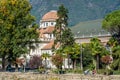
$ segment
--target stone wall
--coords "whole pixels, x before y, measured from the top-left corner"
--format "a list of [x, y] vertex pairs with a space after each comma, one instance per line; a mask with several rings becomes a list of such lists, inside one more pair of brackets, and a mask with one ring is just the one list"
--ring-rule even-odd
[[120, 75], [112, 75], [108, 76], [102, 75], [90, 75], [76, 74], [64, 74], [60, 75], [56, 74], [44, 74], [34, 73], [26, 72], [28, 73], [23, 73], [19, 72], [21, 73], [17, 72], [0, 72], [0, 80], [120, 80]]

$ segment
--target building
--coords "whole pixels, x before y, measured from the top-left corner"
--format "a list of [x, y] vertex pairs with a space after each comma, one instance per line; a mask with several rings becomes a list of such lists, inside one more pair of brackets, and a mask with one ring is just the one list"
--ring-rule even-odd
[[[55, 28], [56, 23], [56, 19], [58, 19], [57, 12], [56, 10], [51, 10], [51, 11], [45, 14], [40, 21], [39, 25], [40, 23], [39, 30], [39, 37], [40, 43], [32, 44], [34, 45], [30, 47], [32, 47], [30, 50], [30, 54], [31, 58], [33, 55], [37, 55], [41, 56], [41, 55], [46, 53], [50, 55], [51, 56], [53, 54], [52, 49], [54, 42], [54, 38], [55, 38], [53, 34], [53, 32]], [[47, 59], [47, 63], [48, 67], [49, 67], [53, 66], [51, 61], [49, 60], [51, 59]], [[56, 45], [55, 48], [58, 48], [59, 46], [60, 45]]]
[[[58, 11], [52, 10], [51, 11], [45, 14], [40, 21], [39, 32], [39, 37], [40, 43], [32, 44], [35, 46], [31, 46], [32, 48], [30, 51], [30, 56], [36, 55], [40, 55], [40, 56], [45, 53], [50, 54], [51, 57], [53, 55], [52, 48], [54, 44], [54, 40], [55, 38], [53, 34], [54, 28], [55, 30], [56, 20], [58, 19], [57, 12]], [[95, 37], [93, 36], [82, 36], [80, 37], [75, 37], [76, 44], [77, 43], [88, 43], [90, 42], [90, 38]], [[102, 35], [101, 34], [97, 35], [94, 36], [98, 36], [103, 42], [104, 43], [105, 43], [109, 40], [110, 36], [109, 34], [105, 35], [106, 34]], [[54, 66], [51, 61], [49, 57], [47, 60], [47, 66], [53, 68], [51, 67], [55, 67]], [[68, 68], [68, 63], [67, 58], [64, 62], [65, 68]], [[59, 46], [60, 45], [56, 45], [55, 48], [58, 48]]]

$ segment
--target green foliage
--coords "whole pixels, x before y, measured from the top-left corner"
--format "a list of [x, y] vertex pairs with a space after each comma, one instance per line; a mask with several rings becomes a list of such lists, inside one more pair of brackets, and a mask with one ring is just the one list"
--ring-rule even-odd
[[116, 75], [120, 75], [120, 71], [119, 70], [117, 71], [117, 70], [112, 72], [114, 73], [112, 74]]
[[[68, 15], [68, 10], [62, 5], [61, 5], [58, 10], [57, 12], [58, 18], [56, 21], [55, 29], [54, 32], [53, 31], [55, 38], [56, 36], [55, 40], [55, 44], [57, 44], [59, 42], [61, 44], [63, 44], [62, 40], [63, 38], [62, 39], [63, 33], [67, 28], [68, 23], [67, 22], [68, 18], [67, 13]], [[68, 29], [68, 31], [69, 31], [69, 30]]]
[[32, 7], [28, 1], [28, 0], [0, 0], [0, 29], [1, 27], [0, 34], [0, 52], [4, 54], [2, 55], [8, 56], [9, 60], [14, 60], [22, 54], [24, 54], [28, 52], [28, 48], [27, 47], [31, 42], [33, 39], [37, 39], [38, 34], [36, 30], [37, 29], [37, 25], [33, 22], [35, 22], [35, 17], [30, 14], [30, 11]]
[[94, 37], [95, 38], [91, 38], [90, 42], [90, 46], [92, 53], [93, 56], [100, 55], [100, 56], [107, 55], [108, 54], [108, 50], [107, 52], [104, 46], [103, 46], [101, 42], [98, 38]]
[[111, 32], [111, 33], [116, 40], [120, 43], [120, 10], [115, 10], [117, 11], [114, 11], [105, 16], [104, 21], [103, 19], [102, 27], [110, 32]]
[[112, 65], [111, 65], [114, 70], [120, 70], [120, 46], [119, 45], [114, 47], [113, 47], [112, 51], [113, 49], [113, 55], [112, 53], [113, 58], [113, 62]]
[[70, 29], [68, 29], [70, 28], [66, 29], [63, 33], [61, 37], [62, 41], [60, 42], [62, 42], [62, 46], [65, 47], [65, 46], [69, 46], [73, 45], [75, 41], [72, 33]]
[[107, 30], [111, 32], [112, 33], [116, 32], [117, 34], [119, 31], [120, 25], [119, 27], [120, 23], [120, 10], [118, 10], [113, 12], [112, 12], [105, 16], [105, 19], [103, 21], [102, 27]]
[[64, 47], [63, 50], [64, 54], [69, 55], [70, 55], [71, 60], [72, 59], [76, 59], [80, 57], [78, 56], [80, 53], [80, 45], [76, 43], [72, 44], [74, 45]]
[[63, 59], [61, 55], [60, 54], [56, 54], [52, 56], [52, 60], [53, 64], [59, 69], [62, 69], [63, 61]]
[[91, 67], [90, 66], [92, 63], [93, 57], [91, 53], [90, 46], [89, 44], [84, 44], [82, 52], [83, 54], [83, 67], [87, 69]]
[[39, 73], [45, 73], [45, 68], [43, 67], [39, 67], [38, 69]]
[[107, 43], [107, 45], [111, 48], [115, 47], [115, 46], [119, 45], [117, 41], [114, 37], [111, 37]]
[[101, 41], [97, 38], [93, 38], [90, 40], [90, 44], [91, 52], [94, 57], [93, 62], [95, 63], [92, 63], [96, 66], [94, 67], [98, 69], [99, 67], [99, 65], [100, 57], [104, 55], [108, 54], [106, 50], [101, 43]]
[[81, 69], [77, 68], [75, 69], [68, 69], [67, 68], [66, 73], [71, 73], [82, 74], [83, 73]]
[[50, 54], [46, 53], [44, 53], [40, 56], [44, 59], [51, 57], [50, 56]]

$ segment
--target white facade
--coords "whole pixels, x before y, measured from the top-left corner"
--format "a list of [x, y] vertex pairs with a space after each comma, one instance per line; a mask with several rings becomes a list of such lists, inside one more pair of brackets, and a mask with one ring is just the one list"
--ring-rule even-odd
[[[43, 54], [43, 53], [47, 53], [50, 54], [51, 57], [53, 53], [52, 51], [52, 47], [54, 39], [55, 38], [53, 34], [54, 28], [56, 24], [56, 19], [59, 18], [55, 15], [57, 15], [57, 11], [51, 11], [47, 13], [43, 16], [42, 20], [40, 20], [40, 24], [39, 28], [40, 32], [40, 39], [39, 37], [40, 43], [34, 44], [32, 45], [35, 45], [35, 48], [31, 49], [30, 52], [30, 56], [36, 55], [40, 55], [39, 56]], [[55, 65], [53, 65], [50, 58], [47, 58], [47, 66], [50, 68], [55, 68]], [[67, 59], [64, 59], [66, 60], [62, 63], [64, 63], [63, 68], [68, 68], [68, 66]], [[44, 61], [43, 59], [43, 65], [44, 63], [45, 59]]]
[[45, 28], [49, 26], [55, 26], [56, 24], [56, 22], [54, 21], [42, 21], [41, 19], [40, 23], [40, 27], [38, 28]]

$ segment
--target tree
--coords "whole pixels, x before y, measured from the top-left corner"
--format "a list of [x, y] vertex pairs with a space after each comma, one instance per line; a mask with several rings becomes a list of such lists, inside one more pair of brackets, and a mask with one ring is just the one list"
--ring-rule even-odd
[[111, 68], [110, 69], [110, 64], [111, 64], [113, 60], [111, 56], [109, 55], [105, 55], [107, 56], [103, 56], [101, 59], [102, 63], [104, 63], [106, 66], [104, 74], [105, 73], [110, 74]]
[[67, 13], [68, 15], [68, 10], [62, 5], [61, 5], [58, 10], [57, 12], [58, 20], [57, 18], [54, 32], [55, 40], [55, 44], [59, 42], [61, 45], [62, 41], [62, 37], [61, 39], [63, 33], [66, 29], [68, 25], [67, 19], [68, 21], [68, 17]]
[[112, 50], [112, 54], [113, 58], [112, 68], [116, 70], [120, 70], [120, 45], [116, 45], [118, 46], [114, 46]]
[[[79, 59], [79, 54], [83, 54], [81, 52], [80, 45], [76, 43], [74, 43], [72, 47], [72, 51], [69, 53], [71, 53], [70, 56], [73, 62], [73, 69], [76, 68], [76, 60]], [[81, 64], [82, 67], [83, 67], [82, 60], [81, 58], [81, 62], [80, 60]], [[82, 57], [82, 56], [81, 55], [81, 57]], [[82, 69], [82, 68], [81, 68], [81, 69]]]
[[119, 70], [120, 69], [119, 65], [120, 67], [120, 62], [119, 64], [120, 60], [119, 57], [120, 59], [119, 55], [120, 57], [120, 52], [119, 54], [120, 50], [119, 51], [120, 47], [118, 41], [113, 37], [111, 37], [107, 43], [107, 44], [110, 48], [112, 57], [113, 57], [113, 61], [111, 65], [112, 68], [115, 69]]
[[99, 69], [99, 65], [100, 57], [101, 55], [105, 54], [105, 49], [102, 45], [100, 40], [97, 38], [92, 38], [90, 41], [91, 50], [93, 57], [94, 55], [93, 64], [94, 64], [96, 69]]
[[105, 16], [105, 17], [102, 23], [102, 27], [110, 32], [112, 35], [119, 43], [120, 45], [120, 10], [115, 10], [117, 11], [114, 11]]
[[82, 57], [83, 63], [83, 68], [86, 69], [92, 65], [93, 60], [93, 56], [92, 56], [89, 43], [84, 43], [82, 47], [84, 50], [82, 50], [82, 55], [83, 59]]
[[63, 48], [67, 46], [72, 46], [75, 42], [75, 40], [71, 31], [68, 27], [64, 32], [63, 30], [63, 33], [61, 37], [62, 42], [61, 40], [62, 46]]
[[63, 59], [62, 55], [58, 54], [56, 54], [52, 56], [52, 61], [55, 66], [59, 69], [61, 70], [62, 68], [63, 63]]
[[[69, 27], [68, 29], [68, 21], [67, 23], [68, 17], [68, 10], [63, 6], [65, 5], [61, 5], [58, 10], [57, 12], [58, 18], [56, 21], [55, 30], [54, 31], [55, 41], [54, 48], [55, 46], [55, 45], [59, 43], [60, 45], [60, 47], [62, 50], [69, 48], [68, 47], [73, 45], [74, 43], [74, 38], [72, 33], [70, 29]], [[63, 57], [64, 56], [65, 58], [66, 53], [65, 56], [63, 50], [61, 53]], [[59, 51], [60, 50], [61, 51], [60, 49], [58, 50], [57, 51]], [[68, 57], [70, 56], [68, 55], [67, 55]]]
[[51, 57], [50, 56], [50, 54], [46, 53], [44, 53], [41, 55], [44, 60], [45, 58], [45, 66], [47, 69], [47, 58]]
[[0, 0], [0, 29], [1, 27], [0, 34], [0, 53], [2, 54], [0, 54], [2, 58], [3, 68], [5, 68], [4, 62], [7, 58], [9, 62], [13, 62], [11, 61], [16, 60], [16, 57], [18, 57], [25, 53], [27, 53], [28, 49], [28, 47], [27, 49], [28, 44], [32, 43], [34, 39], [35, 40], [37, 38], [38, 34], [36, 30], [37, 29], [37, 25], [33, 22], [35, 22], [35, 17], [30, 14], [30, 11], [32, 7], [31, 6], [28, 0]]
[[71, 65], [73, 65], [73, 69], [77, 68], [76, 67], [76, 61], [79, 57], [80, 52], [80, 48], [79, 44], [75, 43], [74, 44], [70, 46], [66, 46], [63, 50], [65, 55], [66, 54], [68, 58], [68, 65], [68, 67], [70, 62], [69, 61], [71, 59], [73, 64]]

